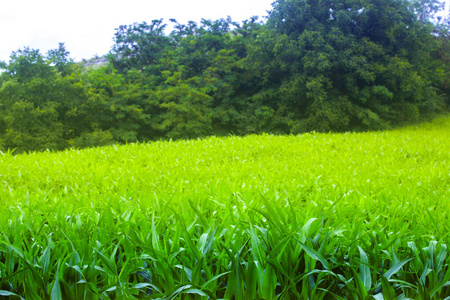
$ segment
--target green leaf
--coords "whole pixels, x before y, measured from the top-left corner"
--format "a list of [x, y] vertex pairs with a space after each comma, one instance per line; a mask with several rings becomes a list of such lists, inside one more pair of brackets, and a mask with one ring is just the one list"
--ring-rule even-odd
[[367, 296], [367, 291], [362, 280], [360, 278], [355, 270], [351, 266], [351, 268], [353, 275], [353, 279], [355, 280], [356, 286], [356, 292], [357, 290], [359, 297], [360, 295], [362, 300], [363, 299]]
[[438, 274], [440, 272], [444, 265], [444, 261], [447, 254], [447, 248], [446, 244], [442, 244], [441, 247], [441, 248], [436, 258], [436, 262], [437, 272]]
[[204, 297], [208, 297], [208, 295], [204, 292], [198, 289], [189, 289], [184, 291], [181, 293], [186, 294], [196, 294]]
[[217, 275], [210, 279], [202, 285], [202, 288], [206, 288], [209, 284], [213, 282], [219, 278], [232, 272], [233, 271], [228, 271]]
[[17, 294], [4, 290], [0, 290], [0, 296], [18, 296]]
[[366, 291], [367, 293], [370, 289], [372, 280], [371, 281], [371, 277], [369, 263], [367, 255], [362, 248], [358, 246], [360, 253], [360, 259], [361, 263], [360, 264], [360, 278], [364, 285]]
[[57, 273], [56, 273], [54, 282], [51, 293], [51, 300], [61, 300], [62, 298], [60, 285], [59, 278], [59, 262], [58, 264]]
[[432, 288], [430, 292], [430, 296], [432, 299], [434, 295], [439, 292], [439, 290], [445, 286], [450, 286], [450, 269], [449, 267], [446, 273], [439, 284], [433, 288]]
[[159, 293], [162, 293], [162, 291], [154, 285], [149, 283], [139, 283], [135, 285], [131, 288], [134, 289], [141, 289], [151, 287], [151, 288]]
[[387, 278], [388, 279], [390, 279], [390, 277], [398, 272], [403, 266], [404, 265], [413, 259], [415, 257], [411, 257], [413, 258], [406, 259], [396, 264], [387, 271], [383, 276]]
[[[93, 250], [99, 255], [99, 256], [105, 267], [107, 272], [111, 275], [113, 276], [117, 276], [117, 270], [115, 264], [110, 260], [102, 253], [100, 252], [96, 249]], [[99, 268], [101, 269], [100, 266]]]
[[308, 247], [301, 242], [299, 241], [300, 246], [304, 249], [306, 253], [314, 259], [321, 262], [325, 269], [329, 270], [330, 268], [329, 264], [324, 257], [314, 250]]
[[396, 294], [394, 289], [390, 284], [388, 280], [388, 279], [384, 276], [381, 277], [382, 287], [382, 292], [384, 299], [396, 299]]

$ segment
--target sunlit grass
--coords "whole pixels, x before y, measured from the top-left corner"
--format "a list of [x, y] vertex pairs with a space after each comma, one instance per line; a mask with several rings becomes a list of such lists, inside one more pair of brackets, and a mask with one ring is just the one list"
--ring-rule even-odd
[[430, 123], [384, 132], [282, 136], [267, 135], [128, 145], [53, 153], [36, 153], [14, 156], [6, 153], [0, 156], [0, 202], [2, 208], [0, 222], [0, 295], [30, 299], [129, 299], [134, 298], [194, 299], [198, 298], [255, 299], [382, 299], [403, 298], [420, 299], [443, 299], [450, 295], [450, 272], [448, 250], [450, 226], [450, 117], [443, 117]]

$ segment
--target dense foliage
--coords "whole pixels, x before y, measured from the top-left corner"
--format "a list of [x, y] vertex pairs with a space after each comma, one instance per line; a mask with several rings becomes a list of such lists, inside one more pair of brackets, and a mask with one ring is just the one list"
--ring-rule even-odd
[[88, 149], [0, 156], [0, 255], [0, 296], [12, 296], [5, 299], [87, 299], [236, 299], [319, 299], [377, 300], [382, 299], [449, 300], [450, 290], [450, 201], [450, 151], [450, 115], [430, 123], [392, 131], [336, 134], [318, 133], [285, 136], [261, 135], [169, 142], [137, 143]]
[[240, 23], [228, 19], [206, 20], [181, 24], [172, 18], [173, 31], [166, 35], [167, 25], [162, 20], [119, 26], [114, 37], [114, 44], [108, 56], [109, 63], [98, 68], [87, 68], [73, 62], [63, 44], [44, 55], [37, 50], [25, 48], [12, 53], [9, 63], [1, 63], [3, 71], [0, 75], [0, 146], [3, 150], [17, 148], [17, 152], [51, 149], [58, 150], [70, 147], [85, 147], [109, 144], [164, 139], [193, 138], [211, 135], [244, 134], [265, 132], [276, 133], [296, 133], [310, 131], [378, 130], [413, 122], [444, 109], [448, 103], [450, 70], [448, 21], [432, 19], [441, 7], [436, 0], [418, 1], [388, 0], [277, 0], [264, 23], [255, 17]]

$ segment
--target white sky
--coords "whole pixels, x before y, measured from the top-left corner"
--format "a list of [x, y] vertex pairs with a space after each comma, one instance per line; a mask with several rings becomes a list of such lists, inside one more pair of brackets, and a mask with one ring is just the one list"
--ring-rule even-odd
[[261, 16], [267, 16], [267, 10], [271, 9], [273, 0], [120, 0], [79, 0], [75, 1], [61, 0], [0, 0], [0, 61], [8, 61], [12, 52], [27, 46], [39, 50], [44, 54], [50, 49], [58, 48], [59, 42], [64, 42], [71, 58], [79, 61], [84, 58], [88, 59], [97, 54], [102, 55], [106, 54], [112, 46], [115, 30], [118, 26], [144, 22], [150, 23], [154, 19], [164, 18], [164, 21], [170, 25], [169, 18], [175, 18], [180, 23], [185, 23], [190, 20], [198, 22], [203, 18], [214, 20], [231, 16], [234, 21], [242, 21], [256, 15]]
[[[169, 19], [174, 18], [181, 23], [185, 23], [190, 20], [198, 22], [203, 18], [214, 20], [231, 16], [234, 21], [242, 21], [256, 15], [261, 17], [267, 15], [267, 10], [271, 9], [273, 0], [120, 0], [79, 0], [75, 1], [63, 0], [0, 0], [0, 61], [9, 61], [10, 53], [26, 46], [39, 50], [44, 54], [50, 49], [54, 49], [58, 47], [59, 42], [64, 42], [72, 58], [78, 61], [84, 58], [88, 59], [96, 55], [105, 55], [113, 45], [113, 36], [117, 27], [143, 21], [150, 22], [154, 19], [164, 18], [165, 22], [169, 24]], [[447, 0], [447, 11], [450, 5], [450, 0]]]

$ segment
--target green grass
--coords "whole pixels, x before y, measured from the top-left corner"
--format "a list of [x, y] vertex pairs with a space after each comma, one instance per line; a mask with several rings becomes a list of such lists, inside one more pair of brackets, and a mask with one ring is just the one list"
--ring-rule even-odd
[[172, 299], [393, 299], [443, 299], [450, 295], [450, 262], [447, 246], [450, 240], [450, 117], [444, 116], [430, 123], [384, 132], [282, 136], [267, 135], [128, 145], [53, 153], [34, 153], [14, 156], [8, 153], [0, 154], [0, 295], [15, 299]]

